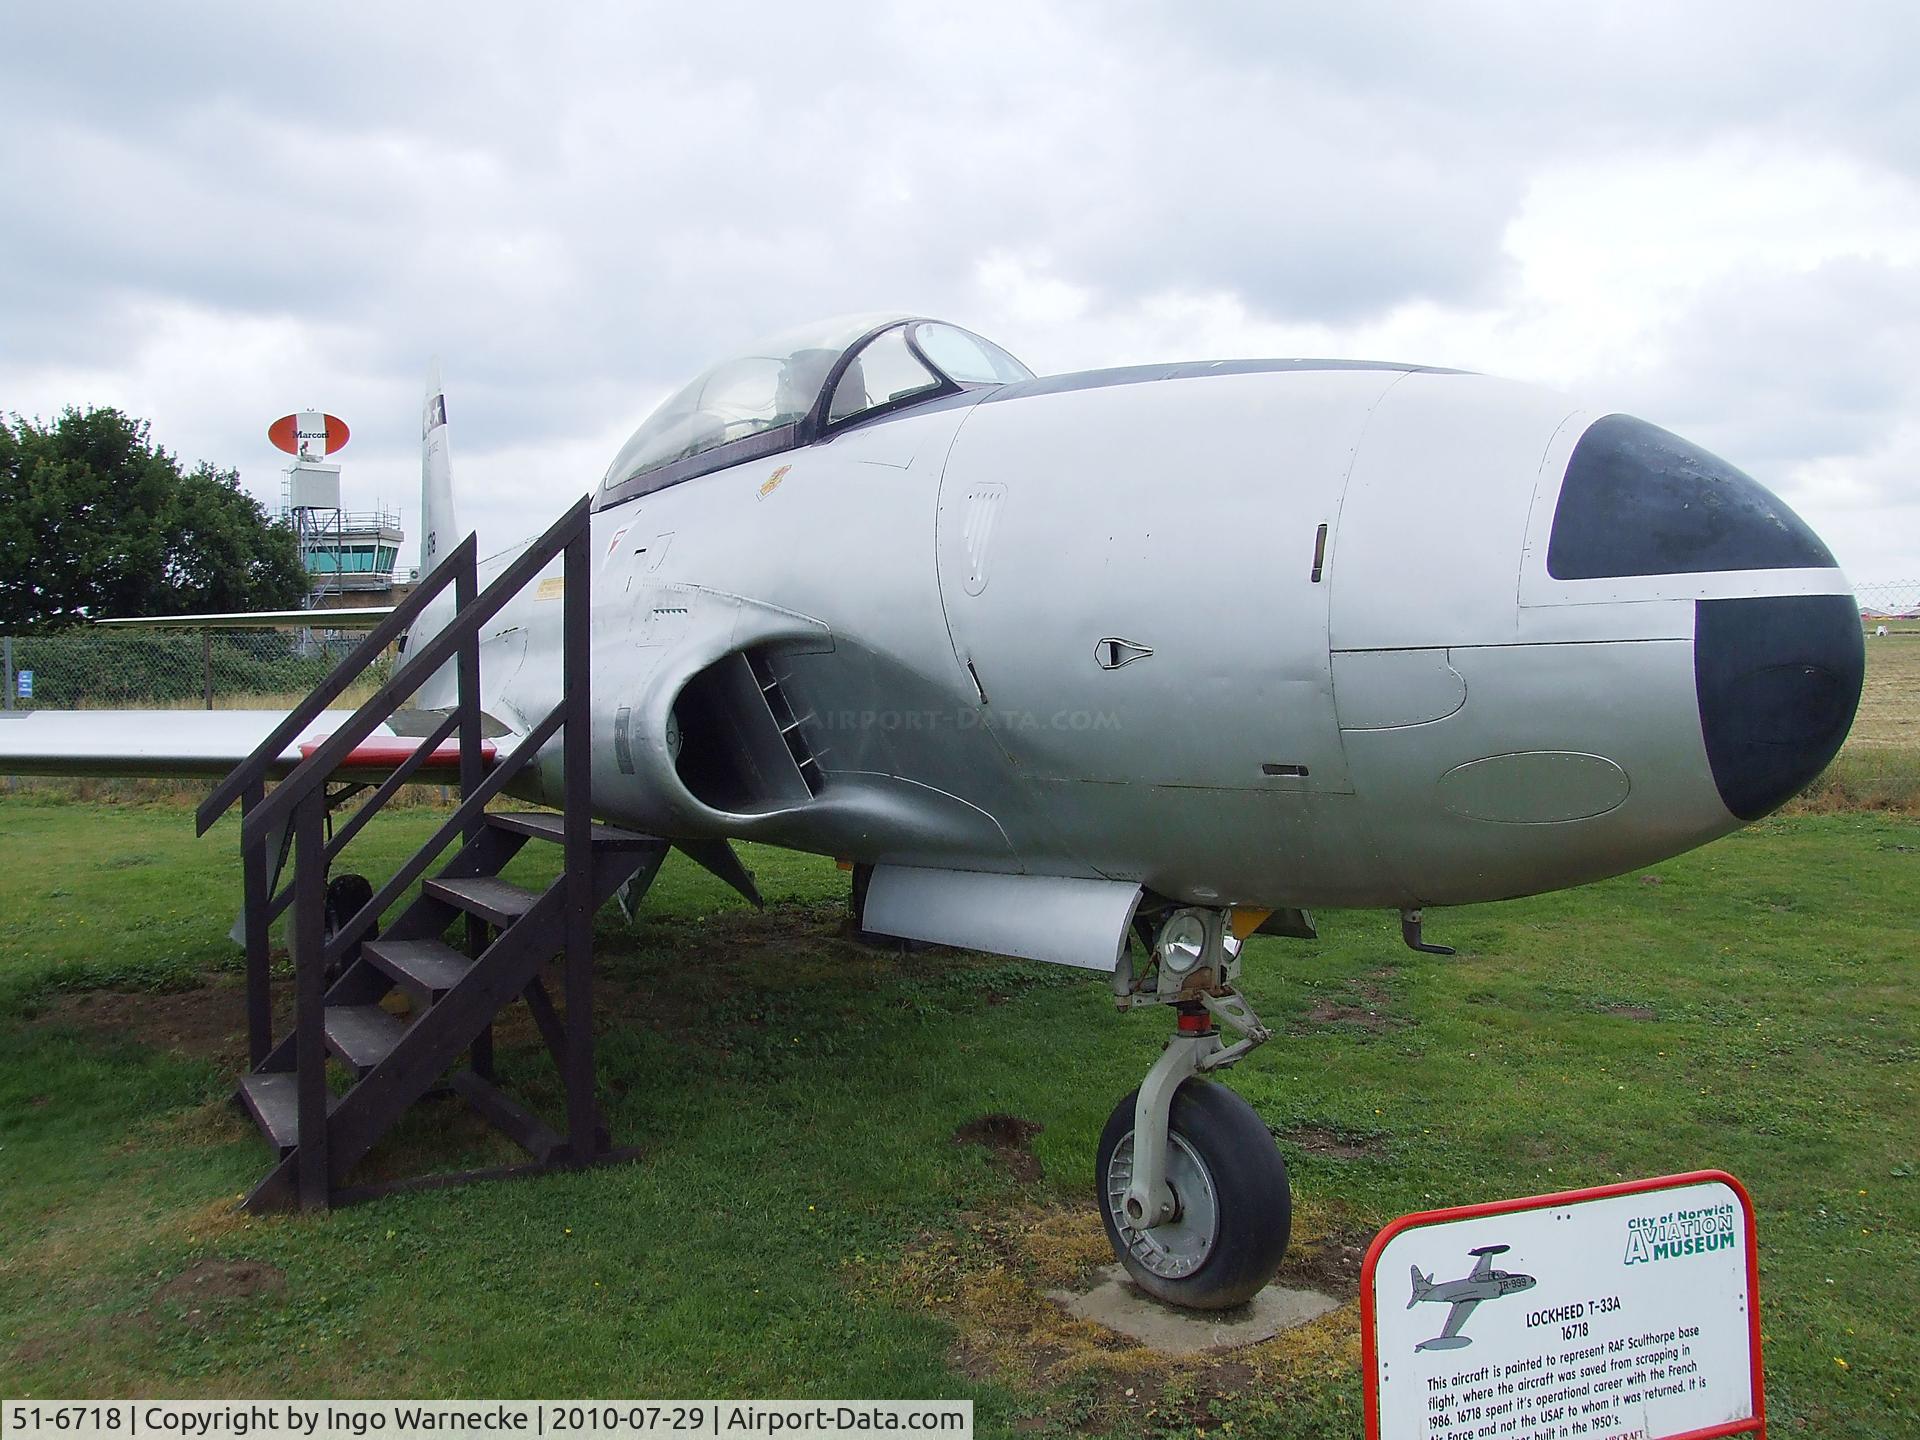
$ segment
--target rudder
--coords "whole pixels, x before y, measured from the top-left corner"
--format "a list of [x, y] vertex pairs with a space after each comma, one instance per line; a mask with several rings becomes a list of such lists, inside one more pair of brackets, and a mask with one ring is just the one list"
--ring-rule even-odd
[[441, 383], [439, 362], [435, 358], [428, 370], [423, 417], [420, 571], [424, 577], [460, 539], [455, 514], [445, 399]]

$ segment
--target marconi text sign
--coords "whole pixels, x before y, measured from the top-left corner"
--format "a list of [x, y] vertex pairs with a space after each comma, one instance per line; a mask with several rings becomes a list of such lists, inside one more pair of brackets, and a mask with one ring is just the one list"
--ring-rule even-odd
[[1752, 1203], [1736, 1179], [1718, 1171], [1703, 1172], [1406, 1216], [1384, 1228], [1366, 1256], [1361, 1288], [1366, 1434], [1369, 1440], [1692, 1440], [1765, 1432]]

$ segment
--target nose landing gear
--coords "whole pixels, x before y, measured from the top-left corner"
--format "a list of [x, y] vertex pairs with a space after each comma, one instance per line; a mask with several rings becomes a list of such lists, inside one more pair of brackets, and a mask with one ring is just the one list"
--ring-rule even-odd
[[[1116, 1106], [1102, 1133], [1096, 1167], [1102, 1219], [1116, 1254], [1139, 1288], [1170, 1304], [1197, 1309], [1222, 1309], [1247, 1301], [1270, 1280], [1284, 1253], [1290, 1233], [1291, 1199], [1285, 1163], [1265, 1124], [1244, 1100], [1203, 1077], [1232, 1065], [1271, 1036], [1231, 983], [1238, 976], [1240, 943], [1225, 912], [1180, 908], [1164, 916], [1155, 932], [1144, 974], [1135, 974], [1131, 954], [1122, 958], [1114, 977], [1115, 1000], [1122, 1010], [1164, 1004], [1177, 1010], [1177, 1030], [1139, 1088]], [[1221, 1043], [1219, 1025], [1241, 1035], [1233, 1044]]]

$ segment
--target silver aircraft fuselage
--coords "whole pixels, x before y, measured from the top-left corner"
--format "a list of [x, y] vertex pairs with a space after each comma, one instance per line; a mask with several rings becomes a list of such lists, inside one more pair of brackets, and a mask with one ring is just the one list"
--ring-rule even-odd
[[[1858, 689], [1860, 634], [1847, 582], [1816, 542], [1780, 563], [1785, 507], [1685, 487], [1703, 463], [1551, 392], [1480, 375], [1336, 362], [1264, 362], [1100, 372], [971, 391], [601, 509], [593, 516], [593, 806], [604, 817], [654, 834], [746, 838], [867, 863], [1124, 880], [1173, 901], [1214, 906], [1429, 906], [1520, 896], [1593, 881], [1700, 846], [1774, 807], [1818, 771], [1844, 735]], [[558, 698], [558, 570], [497, 616], [481, 645], [484, 708], [514, 730]], [[1623, 514], [1602, 504], [1638, 466], [1666, 467]], [[556, 794], [553, 755], [531, 792]]]

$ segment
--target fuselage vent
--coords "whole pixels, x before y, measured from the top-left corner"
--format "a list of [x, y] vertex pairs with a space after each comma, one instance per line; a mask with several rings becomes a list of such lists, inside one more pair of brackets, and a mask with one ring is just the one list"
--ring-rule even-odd
[[755, 679], [798, 771], [811, 794], [817, 796], [823, 788], [822, 774], [818, 761], [802, 730], [802, 718], [797, 716], [768, 655], [763, 652], [748, 651], [747, 658]]

